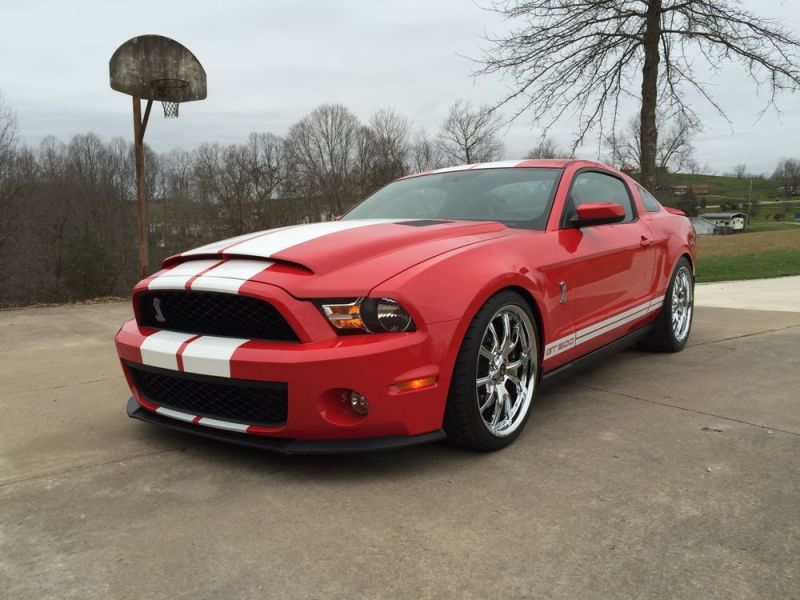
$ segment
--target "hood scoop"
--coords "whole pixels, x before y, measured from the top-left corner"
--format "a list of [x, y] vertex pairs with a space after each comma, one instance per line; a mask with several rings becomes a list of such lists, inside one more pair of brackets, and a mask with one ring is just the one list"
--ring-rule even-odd
[[416, 220], [400, 221], [395, 224], [416, 227], [423, 227], [440, 224], [452, 223], [452, 221], [444, 220], [429, 219], [425, 220]]

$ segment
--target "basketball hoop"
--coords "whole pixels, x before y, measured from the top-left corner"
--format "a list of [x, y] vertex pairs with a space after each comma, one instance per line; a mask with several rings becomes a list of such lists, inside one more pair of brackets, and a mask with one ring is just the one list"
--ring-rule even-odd
[[[110, 88], [132, 97], [134, 134], [134, 144], [138, 221], [139, 274], [143, 278], [149, 274], [148, 261], [148, 230], [145, 176], [144, 137], [153, 102], [161, 101], [165, 118], [178, 118], [180, 103], [206, 99], [207, 94], [206, 73], [199, 61], [187, 48], [174, 40], [160, 35], [142, 35], [130, 39], [117, 48], [109, 62]], [[142, 115], [142, 100], [146, 100], [146, 106]]]
[[184, 100], [186, 91], [188, 86], [188, 82], [181, 79], [157, 79], [151, 82], [154, 97], [161, 100], [164, 116], [166, 118], [178, 118], [179, 114], [179, 105]]

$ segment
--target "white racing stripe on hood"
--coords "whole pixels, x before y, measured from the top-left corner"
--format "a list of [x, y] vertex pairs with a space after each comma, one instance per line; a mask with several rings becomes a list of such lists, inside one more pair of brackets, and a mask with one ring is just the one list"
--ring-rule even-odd
[[190, 289], [200, 291], [226, 292], [235, 294], [247, 280], [274, 264], [268, 261], [246, 260], [229, 260], [210, 270], [191, 282]]
[[188, 281], [199, 274], [215, 265], [220, 263], [220, 259], [210, 259], [208, 260], [195, 260], [180, 264], [171, 269], [162, 272], [148, 283], [148, 289], [182, 289]]
[[[264, 235], [267, 231], [261, 231], [257, 232], [253, 232], [235, 237], [222, 240], [205, 245], [182, 253], [181, 256], [187, 256], [203, 254], [216, 254], [224, 248], [231, 245]], [[278, 231], [286, 228], [278, 228], [268, 231]]]
[[296, 226], [268, 232], [255, 238], [238, 243], [229, 249], [232, 253], [241, 255], [256, 256], [268, 258], [292, 247], [333, 234], [371, 225], [401, 222], [404, 219], [362, 219], [360, 220], [326, 222]]

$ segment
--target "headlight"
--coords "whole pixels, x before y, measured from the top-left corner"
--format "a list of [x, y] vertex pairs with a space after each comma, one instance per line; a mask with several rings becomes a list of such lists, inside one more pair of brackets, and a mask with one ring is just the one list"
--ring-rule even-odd
[[375, 299], [371, 298], [363, 298], [344, 303], [325, 303], [321, 304], [323, 312], [335, 329], [342, 331], [350, 331], [359, 330], [371, 332], [403, 332], [415, 330], [415, 325], [409, 313], [395, 300], [388, 298]]

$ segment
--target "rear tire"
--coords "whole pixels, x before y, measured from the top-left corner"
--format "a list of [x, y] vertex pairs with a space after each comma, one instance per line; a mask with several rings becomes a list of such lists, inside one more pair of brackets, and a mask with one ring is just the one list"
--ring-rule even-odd
[[693, 316], [694, 280], [690, 262], [683, 256], [678, 262], [671, 278], [660, 313], [647, 336], [639, 342], [639, 347], [646, 350], [658, 352], [678, 352], [684, 348], [688, 340], [691, 328]]
[[444, 427], [450, 443], [482, 451], [493, 451], [506, 447], [518, 437], [527, 421], [539, 377], [538, 332], [535, 319], [528, 304], [523, 297], [513, 291], [503, 291], [489, 299], [475, 316], [466, 333], [454, 367], [445, 414]]

